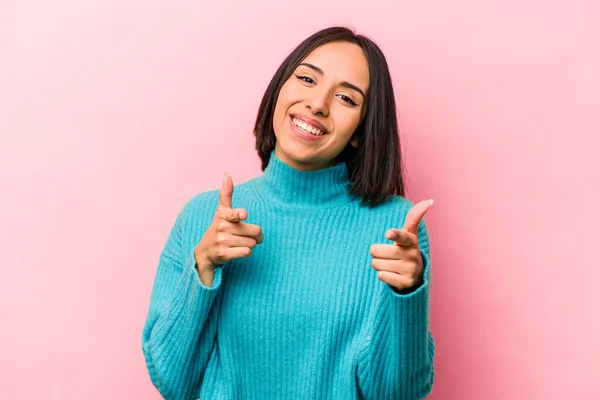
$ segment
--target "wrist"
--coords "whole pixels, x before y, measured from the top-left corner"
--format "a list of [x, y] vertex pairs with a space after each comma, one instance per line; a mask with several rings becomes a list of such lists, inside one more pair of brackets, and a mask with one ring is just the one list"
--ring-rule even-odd
[[206, 253], [198, 246], [194, 252], [195, 264], [195, 268], [199, 273], [203, 273], [210, 272], [214, 271], [215, 266], [210, 262], [206, 256]]

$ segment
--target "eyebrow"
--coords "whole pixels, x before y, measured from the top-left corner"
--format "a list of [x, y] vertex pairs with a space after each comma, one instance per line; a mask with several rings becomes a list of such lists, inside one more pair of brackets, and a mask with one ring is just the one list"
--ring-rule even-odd
[[[353, 84], [346, 81], [342, 81], [339, 85], [356, 91], [360, 93], [363, 97], [363, 98], [367, 98], [366, 97], [363, 91], [357, 86]], [[322, 75], [324, 75], [324, 71], [320, 68], [312, 64], [308, 63], [300, 63], [299, 66], [305, 66], [312, 69], [318, 73]]]

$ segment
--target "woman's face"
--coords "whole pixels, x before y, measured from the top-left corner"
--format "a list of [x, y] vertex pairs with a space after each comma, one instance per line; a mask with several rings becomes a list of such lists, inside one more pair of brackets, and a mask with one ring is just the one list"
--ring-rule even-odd
[[316, 170], [334, 165], [334, 160], [348, 144], [357, 147], [358, 143], [353, 134], [366, 113], [365, 95], [369, 86], [369, 70], [367, 61], [360, 47], [348, 42], [331, 42], [317, 48], [305, 58], [282, 87], [277, 100], [273, 118], [273, 126], [276, 138], [275, 155], [293, 168], [306, 171]]

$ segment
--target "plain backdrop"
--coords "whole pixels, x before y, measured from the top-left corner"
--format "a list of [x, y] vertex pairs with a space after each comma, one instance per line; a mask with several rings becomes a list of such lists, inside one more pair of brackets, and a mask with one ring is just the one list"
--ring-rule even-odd
[[433, 269], [431, 326], [436, 342], [434, 400], [600, 399], [599, 249], [600, 111], [600, 6], [594, 0], [318, 1], [274, 1], [58, 0], [53, 2], [0, 0], [0, 399], [160, 399], [148, 376], [141, 349], [141, 335], [159, 255], [179, 209], [197, 192], [219, 188], [223, 171], [228, 171], [237, 184], [261, 174], [252, 129], [260, 99], [272, 75], [286, 55], [310, 33], [331, 25], [344, 24], [375, 39], [387, 56], [395, 86], [408, 179], [408, 198], [414, 202], [433, 197], [435, 203], [426, 218], [430, 232]]

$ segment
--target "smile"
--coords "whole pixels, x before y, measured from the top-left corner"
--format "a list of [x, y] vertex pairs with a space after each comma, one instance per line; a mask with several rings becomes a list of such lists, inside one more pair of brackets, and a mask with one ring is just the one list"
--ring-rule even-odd
[[312, 134], [318, 136], [324, 135], [324, 132], [323, 132], [318, 128], [311, 125], [297, 118], [292, 117], [292, 121], [298, 128], [307, 133]]

